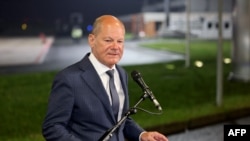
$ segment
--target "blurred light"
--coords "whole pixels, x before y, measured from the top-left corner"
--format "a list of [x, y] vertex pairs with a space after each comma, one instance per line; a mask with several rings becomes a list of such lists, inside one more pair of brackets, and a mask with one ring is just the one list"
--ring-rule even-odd
[[230, 64], [231, 63], [231, 59], [229, 58], [224, 58], [224, 63], [226, 64]]
[[140, 38], [145, 37], [145, 32], [144, 31], [140, 31], [139, 33], [139, 37], [142, 37]]
[[165, 69], [174, 70], [175, 69], [175, 65], [171, 64], [167, 64], [165, 67], [167, 68]]
[[72, 38], [81, 38], [82, 36], [82, 29], [77, 27], [76, 27], [72, 29], [72, 33], [71, 34]]
[[197, 67], [201, 68], [202, 66], [203, 68], [203, 62], [198, 60], [196, 61], [195, 61], [194, 65]]
[[21, 26], [22, 31], [23, 30], [26, 30], [27, 28], [27, 24], [25, 23], [24, 22]]
[[87, 31], [90, 32], [92, 31], [93, 27], [92, 25], [88, 25], [87, 27]]

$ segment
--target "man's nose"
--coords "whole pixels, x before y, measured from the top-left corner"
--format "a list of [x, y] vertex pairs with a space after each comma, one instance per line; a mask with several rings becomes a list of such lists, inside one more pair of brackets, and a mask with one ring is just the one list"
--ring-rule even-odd
[[114, 41], [112, 45], [112, 49], [113, 48], [117, 49], [119, 47], [119, 43]]

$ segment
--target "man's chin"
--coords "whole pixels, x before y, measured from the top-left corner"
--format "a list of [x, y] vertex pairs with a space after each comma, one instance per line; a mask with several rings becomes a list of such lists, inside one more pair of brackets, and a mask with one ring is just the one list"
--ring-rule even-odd
[[118, 63], [120, 60], [121, 59], [115, 58], [111, 59], [109, 62], [109, 64], [113, 64], [113, 65]]

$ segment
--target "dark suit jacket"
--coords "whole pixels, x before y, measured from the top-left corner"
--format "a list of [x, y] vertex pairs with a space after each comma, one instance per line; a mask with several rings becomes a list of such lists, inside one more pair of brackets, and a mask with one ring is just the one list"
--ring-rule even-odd
[[[88, 58], [89, 53], [80, 61], [68, 67], [57, 74], [54, 80], [49, 100], [48, 109], [43, 125], [42, 129], [43, 131], [43, 135], [47, 141], [96, 141], [109, 129], [113, 127], [116, 123], [116, 121], [109, 102], [108, 96], [98, 75]], [[113, 135], [110, 139], [110, 141], [123, 141], [125, 138], [132, 141], [138, 141], [139, 136], [143, 129], [136, 124], [132, 119], [128, 118]], [[125, 95], [125, 100], [123, 114], [128, 110], [129, 106], [129, 102], [127, 84], [128, 78], [126, 73], [121, 67], [117, 66], [118, 71], [121, 79]]]

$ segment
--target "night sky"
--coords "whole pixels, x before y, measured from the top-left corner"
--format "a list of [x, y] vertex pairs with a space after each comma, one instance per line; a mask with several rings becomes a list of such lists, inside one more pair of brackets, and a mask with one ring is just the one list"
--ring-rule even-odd
[[[80, 24], [83, 30], [85, 35], [88, 25], [92, 24], [95, 18], [101, 15], [106, 14], [110, 14], [116, 16], [120, 16], [133, 13], [137, 13], [141, 11], [143, 0], [0, 0], [0, 35], [4, 35], [35, 34], [42, 32], [40, 31], [48, 33], [50, 32], [54, 33], [56, 29], [56, 33], [69, 35], [71, 27], [66, 30], [62, 30], [65, 23], [70, 26], [70, 15], [73, 13], [81, 13], [83, 22]], [[22, 31], [20, 28], [23, 23], [28, 24], [28, 30]], [[61, 25], [56, 24], [59, 20]], [[61, 31], [65, 33], [58, 33]], [[58, 26], [60, 29], [58, 30]]]
[[82, 13], [83, 17], [86, 22], [91, 22], [98, 16], [105, 14], [112, 14], [118, 16], [131, 13], [140, 12], [143, 0], [0, 0], [0, 20], [9, 21], [14, 21], [22, 19], [27, 19], [38, 20], [36, 19], [44, 20], [48, 20], [48, 21], [60, 18], [68, 18], [70, 14], [74, 12], [78, 12]]

